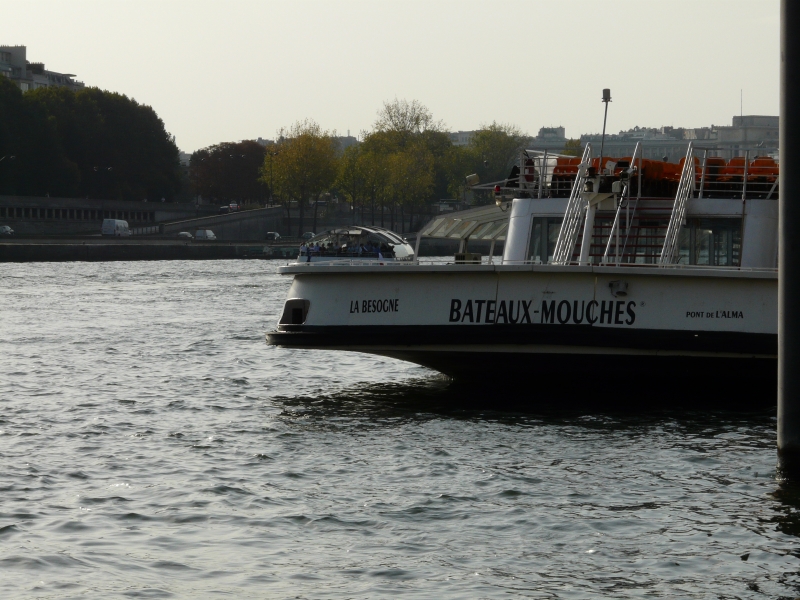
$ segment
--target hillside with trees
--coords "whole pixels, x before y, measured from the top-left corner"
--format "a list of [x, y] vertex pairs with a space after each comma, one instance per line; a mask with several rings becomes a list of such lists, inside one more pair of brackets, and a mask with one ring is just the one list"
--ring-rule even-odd
[[65, 88], [42, 88], [24, 93], [7, 78], [0, 78], [0, 195], [15, 195], [81, 197], [103, 199], [148, 200], [173, 199], [180, 190], [178, 151], [173, 138], [165, 129], [164, 124], [152, 108], [120, 94], [89, 88], [74, 92]]
[[[96, 199], [155, 200], [183, 200], [200, 195], [206, 200], [255, 206], [271, 202], [283, 204], [298, 233], [317, 228], [317, 219], [331, 199], [344, 203], [353, 223], [375, 224], [404, 232], [415, 227], [433, 211], [431, 204], [444, 199], [467, 198], [466, 175], [476, 172], [484, 184], [506, 178], [528, 138], [517, 126], [493, 122], [476, 132], [467, 146], [454, 146], [444, 124], [418, 101], [395, 100], [383, 103], [370, 130], [360, 132], [360, 143], [341, 149], [335, 131], [325, 131], [312, 120], [299, 121], [279, 131], [277, 141], [265, 147], [255, 141], [223, 142], [196, 151], [191, 158], [187, 176], [182, 174], [175, 142], [154, 110], [120, 94], [89, 88], [74, 92], [64, 88], [42, 88], [24, 93], [8, 79], [0, 77], [0, 195], [84, 197]], [[472, 192], [472, 203], [482, 204], [494, 201], [490, 192]]]

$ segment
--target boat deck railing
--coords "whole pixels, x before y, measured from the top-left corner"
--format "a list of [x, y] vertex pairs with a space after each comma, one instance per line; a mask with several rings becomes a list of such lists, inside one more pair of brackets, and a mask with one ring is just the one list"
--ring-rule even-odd
[[[604, 164], [600, 165], [600, 157], [586, 156], [586, 147], [582, 157], [569, 157], [541, 151], [527, 151], [520, 157], [521, 171], [519, 175], [501, 182], [500, 190], [537, 198], [568, 198], [572, 194], [576, 180], [588, 166], [596, 173], [618, 178], [625, 172], [631, 175], [629, 185], [631, 196], [675, 197], [683, 173], [686, 155], [677, 163], [643, 158], [641, 147], [638, 143], [632, 156], [602, 158]], [[694, 164], [694, 178], [690, 198], [714, 198], [775, 199], [778, 194], [779, 165], [773, 157], [760, 153], [758, 148], [740, 149], [741, 155], [726, 159], [720, 156], [729, 151], [721, 148], [694, 148], [690, 142], [687, 152]]]
[[398, 269], [407, 269], [413, 267], [427, 266], [438, 267], [447, 266], [457, 270], [461, 268], [469, 270], [477, 266], [511, 266], [554, 267], [561, 270], [565, 267], [626, 267], [656, 271], [661, 269], [695, 271], [732, 271], [777, 273], [777, 268], [768, 268], [729, 266], [680, 264], [660, 265], [653, 263], [633, 263], [580, 265], [577, 260], [566, 265], [554, 265], [535, 260], [512, 261], [504, 260], [499, 257], [483, 257], [480, 263], [474, 262], [462, 262], [446, 257], [432, 257], [425, 260], [395, 261], [387, 261], [370, 259], [350, 260], [333, 260], [307, 263], [303, 262], [290, 263], [286, 266], [297, 267], [307, 267], [311, 269], [322, 269], [336, 267], [373, 267], [377, 266]]

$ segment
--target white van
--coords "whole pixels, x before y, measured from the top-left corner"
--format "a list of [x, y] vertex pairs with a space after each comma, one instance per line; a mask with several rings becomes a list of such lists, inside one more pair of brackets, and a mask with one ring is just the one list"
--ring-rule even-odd
[[104, 219], [102, 224], [101, 233], [104, 236], [110, 236], [123, 237], [130, 236], [131, 232], [127, 221], [112, 219]]
[[211, 241], [216, 240], [216, 236], [212, 230], [202, 229], [197, 229], [195, 236], [195, 241]]

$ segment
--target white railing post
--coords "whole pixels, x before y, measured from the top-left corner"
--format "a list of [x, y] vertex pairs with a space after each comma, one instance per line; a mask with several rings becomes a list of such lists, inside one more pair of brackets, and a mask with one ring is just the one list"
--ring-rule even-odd
[[588, 174], [588, 170], [591, 165], [591, 144], [587, 143], [575, 178], [554, 252], [551, 264], [568, 264], [571, 260], [586, 207], [584, 203], [582, 193]]
[[703, 198], [704, 186], [707, 166], [708, 150], [705, 148], [703, 156], [703, 164], [701, 178], [700, 187], [698, 196], [699, 200]]
[[671, 216], [658, 262], [660, 266], [671, 264], [674, 259], [680, 231], [685, 221], [686, 204], [695, 186], [695, 173], [692, 143], [690, 141], [687, 151], [681, 177], [675, 199]]
[[587, 203], [586, 214], [584, 220], [583, 236], [581, 246], [579, 261], [579, 265], [586, 265], [590, 264], [590, 258], [589, 254], [593, 238], [593, 232], [596, 209], [596, 204], [591, 204]]
[[545, 150], [543, 156], [541, 154], [540, 157], [539, 179], [538, 184], [538, 198], [541, 199], [543, 194], [543, 189], [544, 171], [546, 167], [547, 161], [547, 150]]
[[743, 173], [742, 192], [742, 201], [746, 201], [746, 194], [748, 173], [749, 157], [749, 150], [745, 150], [745, 161]]

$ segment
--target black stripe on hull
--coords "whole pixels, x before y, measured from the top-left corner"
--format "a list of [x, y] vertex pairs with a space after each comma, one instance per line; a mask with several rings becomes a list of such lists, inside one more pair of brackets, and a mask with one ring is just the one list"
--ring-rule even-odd
[[777, 377], [777, 335], [730, 332], [647, 330], [560, 325], [488, 326], [325, 326], [281, 325], [278, 331], [267, 333], [268, 343], [285, 347], [351, 350], [393, 357], [425, 366], [462, 380], [498, 379], [530, 381], [534, 378], [572, 382], [583, 373], [594, 379], [598, 373], [608, 382], [630, 383], [647, 382], [649, 389], [655, 384], [679, 389], [683, 386], [725, 385], [737, 389], [756, 389], [769, 395]]
[[738, 354], [750, 356], [777, 356], [777, 334], [683, 330], [665, 330], [599, 327], [584, 325], [536, 325], [377, 326], [327, 326], [279, 325], [278, 330], [267, 334], [269, 344], [291, 347], [320, 348], [341, 348], [347, 346], [378, 346], [383, 347], [441, 345], [537, 345], [565, 347], [580, 347], [687, 353]]

